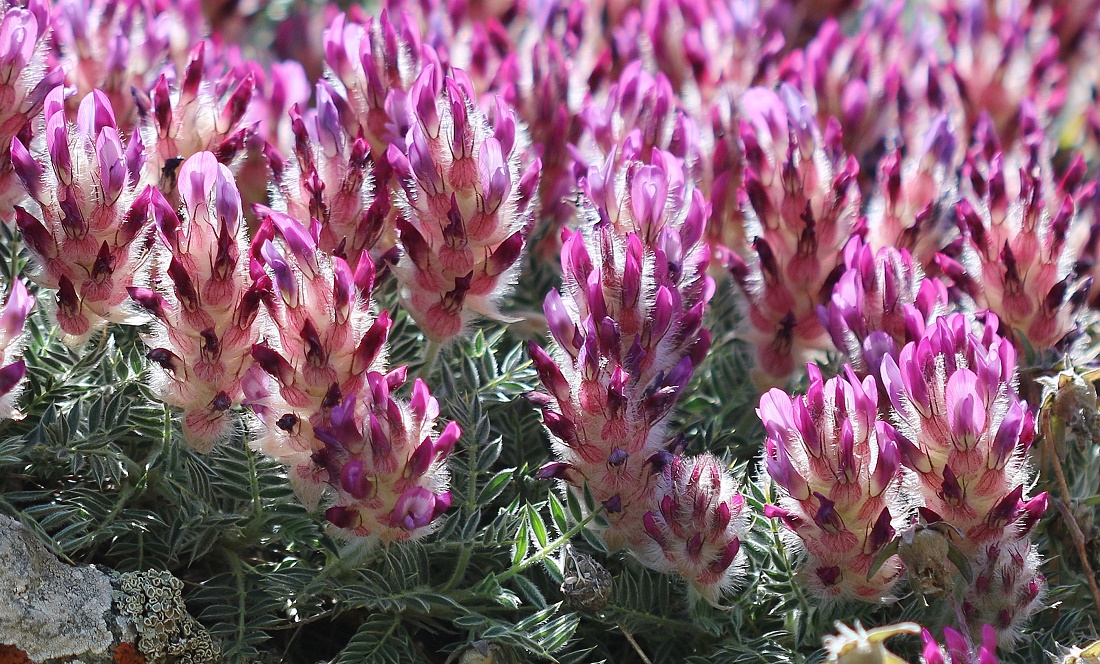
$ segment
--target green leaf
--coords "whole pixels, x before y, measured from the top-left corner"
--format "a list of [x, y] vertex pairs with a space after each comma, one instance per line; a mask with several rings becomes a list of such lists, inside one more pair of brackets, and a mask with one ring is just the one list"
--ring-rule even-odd
[[559, 499], [552, 491], [548, 496], [548, 500], [551, 514], [554, 524], [560, 534], [568, 531], [568, 522], [565, 513], [564, 508]]
[[566, 492], [567, 505], [570, 515], [575, 522], [579, 522], [583, 520], [584, 516], [580, 501], [577, 498], [575, 490], [570, 488]]
[[482, 506], [487, 505], [499, 496], [507, 487], [513, 475], [515, 468], [506, 468], [496, 473], [482, 489], [478, 495], [477, 503]]
[[531, 525], [531, 529], [540, 548], [546, 548], [549, 542], [546, 528], [537, 509], [533, 506], [529, 504], [526, 509], [528, 519]]
[[527, 553], [529, 546], [529, 521], [525, 518], [521, 524], [519, 531], [516, 536], [515, 545], [512, 557], [512, 566], [516, 566], [523, 561]]

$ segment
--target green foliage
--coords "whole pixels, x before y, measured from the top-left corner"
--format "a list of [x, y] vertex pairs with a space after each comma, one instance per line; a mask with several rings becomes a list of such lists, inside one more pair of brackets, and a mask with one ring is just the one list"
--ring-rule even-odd
[[[901, 600], [889, 606], [822, 604], [805, 595], [795, 571], [799, 553], [788, 549], [777, 521], [762, 517], [770, 486], [757, 481], [761, 432], [754, 411], [758, 397], [748, 378], [749, 350], [736, 336], [737, 302], [729, 282], [720, 283], [712, 311], [714, 346], [675, 417], [674, 428], [686, 432], [692, 452], [708, 450], [728, 460], [756, 521], [742, 548], [748, 555], [738, 588], [720, 609], [692, 599], [683, 582], [643, 568], [627, 554], [606, 551], [584, 524], [602, 517], [596, 503], [534, 478], [534, 471], [550, 458], [549, 440], [524, 394], [539, 386], [524, 349], [523, 326], [486, 325], [432, 357], [410, 319], [396, 308], [392, 285], [383, 284], [378, 297], [394, 314], [391, 360], [429, 381], [447, 419], [457, 420], [464, 432], [450, 462], [453, 504], [433, 535], [412, 545], [370, 549], [329, 537], [319, 510], [308, 511], [294, 497], [283, 467], [251, 450], [245, 429], [207, 455], [195, 454], [182, 442], [177, 414], [159, 404], [150, 394], [144, 348], [135, 329], [113, 326], [76, 352], [65, 347], [41, 310], [29, 321], [28, 378], [21, 421], [0, 423], [0, 511], [18, 517], [66, 560], [99, 564], [118, 570], [166, 569], [184, 580], [188, 607], [219, 641], [225, 662], [456, 662], [472, 648], [482, 648], [498, 662], [644, 662], [687, 662], [691, 664], [807, 663], [824, 661], [820, 643], [837, 619], [872, 626], [910, 619], [937, 626], [952, 621], [944, 606], [928, 606], [903, 587]], [[1054, 578], [1048, 605], [1035, 619], [1035, 636], [1001, 657], [1006, 662], [1045, 662], [1067, 644], [1081, 644], [1096, 635], [1096, 616], [1077, 577]], [[608, 606], [596, 612], [570, 609], [560, 591], [565, 544], [592, 555], [613, 575], [613, 591]], [[1047, 557], [1059, 562], [1075, 555], [1063, 534], [1045, 525], [1039, 538]], [[532, 307], [542, 277], [534, 275], [530, 290], [513, 304], [517, 311]], [[917, 653], [918, 638], [896, 639], [901, 654]], [[18, 246], [9, 244], [0, 265], [18, 264]]]

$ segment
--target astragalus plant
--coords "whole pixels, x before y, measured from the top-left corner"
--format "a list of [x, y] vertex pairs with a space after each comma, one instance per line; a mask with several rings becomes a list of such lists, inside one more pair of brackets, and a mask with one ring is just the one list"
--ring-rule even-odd
[[230, 2], [211, 0], [0, 0], [0, 662], [423, 662], [981, 664], [1096, 663], [1100, 646], [1100, 328], [1100, 2], [1053, 0], [497, 0]]

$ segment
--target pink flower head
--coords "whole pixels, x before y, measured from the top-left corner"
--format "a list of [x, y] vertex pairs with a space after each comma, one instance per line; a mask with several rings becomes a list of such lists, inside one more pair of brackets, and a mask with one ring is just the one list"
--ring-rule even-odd
[[15, 157], [9, 158], [12, 141], [21, 134], [26, 144], [31, 121], [41, 111], [46, 95], [63, 81], [64, 73], [59, 67], [46, 68], [46, 54], [50, 31], [49, 20], [50, 6], [47, 0], [28, 0], [24, 3], [5, 0], [0, 3], [0, 193], [0, 218], [11, 221], [14, 205], [18, 203], [22, 193], [15, 178]]
[[396, 401], [389, 394], [404, 381], [403, 371], [385, 375], [370, 371], [363, 391], [348, 396], [337, 406], [332, 407], [327, 424], [317, 426], [313, 432], [320, 443], [309, 458], [316, 470], [316, 476], [326, 483], [333, 503], [325, 512], [326, 519], [344, 536], [374, 538], [386, 544], [414, 540], [430, 533], [438, 517], [451, 505], [446, 460], [461, 434], [458, 424], [448, 423], [438, 435], [435, 430], [439, 407], [422, 381], [416, 380], [410, 403]]
[[366, 373], [382, 369], [390, 320], [386, 313], [376, 316], [371, 310], [370, 296], [374, 277], [373, 265], [366, 256], [354, 272], [343, 259], [318, 250], [316, 221], [308, 228], [292, 217], [260, 206], [258, 212], [262, 222], [253, 242], [253, 253], [275, 295], [263, 301], [274, 324], [273, 334], [250, 350], [259, 373], [250, 374], [244, 387], [246, 401], [257, 412], [263, 424], [256, 447], [296, 469], [290, 476], [300, 497], [308, 504], [316, 504], [321, 488], [313, 479], [311, 455], [319, 446], [313, 435], [314, 427], [328, 424], [330, 411], [347, 397], [365, 390]]
[[866, 13], [859, 33], [850, 37], [844, 34], [836, 18], [829, 18], [822, 25], [815, 38], [786, 65], [796, 75], [801, 74], [801, 87], [816, 108], [819, 121], [823, 124], [830, 118], [837, 118], [844, 132], [846, 150], [858, 156], [869, 153], [898, 122], [897, 98], [903, 69], [915, 59], [898, 26], [899, 5], [894, 5], [893, 10], [884, 16], [873, 10]]
[[310, 98], [312, 93], [310, 80], [302, 64], [293, 60], [271, 63], [269, 71], [265, 72], [257, 67], [252, 70], [260, 79], [257, 85], [259, 95], [249, 107], [249, 115], [245, 122], [258, 121], [256, 135], [264, 139], [278, 150], [288, 154], [294, 149], [296, 139], [288, 112], [295, 105], [304, 106]]
[[957, 84], [966, 113], [967, 125], [974, 127], [983, 113], [991, 113], [996, 132], [1007, 139], [1013, 138], [1021, 106], [1030, 101], [1040, 105], [1037, 110], [1043, 124], [1057, 115], [1067, 97], [1068, 73], [1064, 64], [1059, 61], [1060, 44], [1057, 38], [1051, 36], [1041, 20], [1036, 20], [1027, 3], [990, 4], [980, 0], [950, 0], [942, 4], [940, 14], [946, 26], [947, 41], [951, 50], [947, 66]]
[[45, 100], [45, 142], [33, 156], [18, 138], [11, 142], [13, 167], [34, 204], [16, 208], [16, 220], [39, 268], [31, 277], [42, 286], [57, 290], [56, 319], [68, 343], [79, 344], [108, 321], [127, 322], [133, 317], [123, 304], [147, 253], [151, 198], [148, 193], [137, 194], [138, 165], [133, 147], [141, 142], [132, 138], [130, 148], [125, 148], [115, 122], [112, 106], [106, 95], [97, 90], [81, 99], [75, 125], [67, 121], [64, 106], [64, 90], [58, 87]]
[[477, 314], [499, 318], [498, 301], [510, 287], [529, 232], [533, 198], [537, 189], [539, 165], [537, 161], [521, 176], [518, 156], [527, 139], [510, 111], [495, 116], [493, 125], [474, 106], [469, 81], [459, 69], [444, 78], [441, 67], [429, 65], [420, 74], [410, 94], [414, 108], [414, 121], [402, 150], [392, 145], [386, 156], [403, 188], [399, 202], [405, 215], [398, 223], [401, 258], [394, 271], [402, 286], [402, 302], [428, 338], [439, 343], [458, 337]]
[[540, 207], [535, 218], [536, 228], [532, 233], [543, 238], [534, 251], [554, 261], [560, 249], [560, 230], [572, 217], [575, 211], [569, 200], [576, 187], [570, 145], [579, 141], [583, 125], [580, 115], [583, 105], [570, 96], [570, 91], [579, 81], [579, 64], [573, 59], [581, 56], [556, 40], [547, 40], [538, 22], [531, 21], [518, 46], [518, 54], [503, 64], [500, 75], [505, 81], [495, 103], [505, 106], [505, 99], [511, 101], [517, 115], [528, 127], [532, 155], [540, 160], [539, 201]]
[[853, 0], [773, 0], [761, 3], [765, 8], [765, 23], [770, 29], [779, 30], [784, 34], [788, 43], [793, 47], [801, 46], [819, 31], [821, 25], [831, 17], [842, 15], [845, 11], [858, 4]]
[[1035, 423], [1029, 408], [1016, 394], [1016, 352], [1011, 343], [995, 334], [997, 319], [989, 313], [984, 329], [973, 332], [963, 314], [953, 314], [936, 320], [919, 339], [904, 346], [896, 362], [889, 355], [882, 361], [882, 376], [893, 407], [903, 463], [915, 472], [923, 507], [962, 534], [955, 543], [975, 571], [975, 579], [964, 596], [964, 610], [973, 624], [992, 623], [1007, 640], [1039, 605], [1044, 581], [1038, 573], [1038, 555], [1027, 535], [1046, 508], [1046, 493], [1029, 498], [1030, 476], [1026, 454], [1035, 434]]
[[907, 342], [920, 338], [929, 322], [946, 312], [947, 289], [938, 279], [926, 279], [908, 251], [885, 247], [875, 252], [858, 237], [851, 239], [845, 249], [845, 270], [834, 287], [829, 303], [818, 307], [819, 318], [839, 350], [846, 353], [857, 373], [877, 375], [883, 351], [894, 353]]
[[743, 157], [737, 131], [740, 121], [739, 99], [740, 91], [725, 89], [713, 99], [709, 110], [710, 122], [710, 133], [713, 138], [713, 147], [709, 152], [709, 160], [704, 161], [705, 173], [702, 186], [711, 204], [712, 210], [707, 232], [707, 237], [715, 252], [722, 254], [732, 251], [744, 254], [746, 249], [744, 220], [738, 191], [743, 175]]
[[243, 398], [241, 378], [252, 362], [251, 349], [260, 337], [261, 302], [270, 296], [270, 281], [251, 278], [248, 263], [247, 231], [243, 223], [241, 201], [231, 171], [210, 152], [201, 152], [187, 159], [179, 170], [179, 190], [184, 203], [181, 218], [152, 186], [144, 191], [161, 240], [155, 252], [150, 288], [129, 288], [129, 293], [138, 305], [153, 316], [153, 332], [146, 340], [151, 349], [149, 356], [158, 369], [154, 386], [166, 403], [183, 409], [183, 432], [190, 445], [204, 452], [231, 434], [234, 423], [228, 410]]
[[645, 531], [652, 543], [636, 552], [640, 560], [649, 567], [667, 573], [676, 573], [683, 577], [699, 595], [714, 605], [734, 584], [740, 542], [752, 518], [745, 508], [744, 498], [735, 491], [733, 479], [714, 456], [706, 454], [692, 458], [674, 457], [665, 467], [658, 479], [654, 500], [658, 508], [646, 512], [642, 519]]
[[947, 113], [940, 113], [930, 120], [923, 138], [888, 152], [879, 161], [874, 191], [867, 209], [868, 242], [876, 249], [892, 246], [909, 251], [922, 268], [932, 266], [937, 251], [943, 248], [951, 237], [952, 226], [950, 218], [953, 204], [957, 200], [956, 173], [962, 153], [958, 133]]
[[688, 2], [675, 0], [645, 3], [640, 9], [642, 28], [653, 46], [653, 56], [659, 70], [665, 74], [678, 94], [690, 100], [697, 93], [704, 105], [723, 87], [731, 85], [742, 91], [761, 78], [784, 44], [782, 34], [768, 28], [763, 19], [760, 3]]
[[790, 532], [792, 543], [800, 543], [807, 553], [800, 574], [805, 584], [822, 598], [850, 598], [876, 602], [888, 599], [903, 570], [900, 558], [891, 555], [873, 575], [868, 575], [877, 557], [907, 523], [912, 509], [904, 489], [908, 472], [902, 469], [898, 435], [891, 425], [881, 419], [878, 410], [878, 387], [871, 375], [860, 381], [850, 367], [842, 374], [825, 382], [814, 364], [808, 367], [810, 382], [805, 396], [792, 397], [775, 388], [763, 395], [757, 412], [767, 432], [764, 466], [779, 491], [774, 504], [766, 507], [765, 515], [780, 519]]
[[818, 131], [810, 105], [793, 87], [784, 84], [779, 94], [763, 88], [752, 88], [742, 96], [741, 140], [744, 147], [745, 168], [741, 196], [747, 240], [751, 242], [753, 257], [748, 263], [735, 256], [732, 269], [748, 298], [748, 337], [756, 346], [757, 365], [753, 376], [759, 384], [782, 384], [793, 374], [798, 361], [825, 346], [828, 340], [817, 316], [817, 306], [826, 300], [839, 273], [842, 246], [858, 228], [859, 193], [855, 182], [859, 167], [854, 158], [844, 156], [834, 138], [828, 145]]
[[303, 112], [297, 104], [291, 107], [289, 114], [293, 145], [293, 159], [285, 164], [282, 156], [268, 147], [268, 163], [275, 180], [273, 191], [277, 208], [297, 219], [316, 219], [319, 223], [319, 246], [320, 250], [343, 257], [353, 269], [359, 264], [360, 257], [374, 248], [383, 233], [391, 227], [392, 208], [389, 185], [389, 164], [379, 156], [371, 154], [369, 145], [360, 131], [357, 135], [349, 134], [345, 119], [350, 117], [350, 107], [325, 81], [316, 87], [317, 108]]
[[612, 85], [603, 104], [593, 103], [585, 107], [581, 115], [586, 129], [577, 150], [577, 171], [582, 173], [592, 165], [600, 166], [610, 157], [616, 157], [615, 168], [632, 160], [650, 161], [653, 150], [665, 151], [692, 164], [701, 152], [698, 133], [694, 124], [683, 111], [670, 83], [663, 74], [652, 75], [643, 68], [640, 60], [627, 65], [616, 83]]
[[24, 284], [19, 279], [15, 279], [9, 290], [6, 302], [0, 312], [0, 419], [17, 419], [22, 416], [14, 404], [21, 391], [26, 372], [26, 366], [22, 358], [24, 329], [27, 318], [35, 304], [35, 298], [29, 294]]
[[391, 144], [401, 146], [414, 118], [415, 102], [409, 99], [410, 90], [423, 69], [432, 65], [439, 67], [438, 57], [432, 48], [422, 45], [420, 29], [411, 13], [383, 10], [378, 17], [363, 17], [363, 23], [346, 14], [337, 15], [323, 35], [325, 62], [333, 80], [339, 83], [363, 137], [376, 155], [383, 155]]
[[111, 101], [120, 128], [130, 132], [138, 121], [139, 110], [131, 88], [148, 95], [166, 66], [175, 74], [174, 66], [186, 62], [187, 54], [209, 30], [203, 18], [201, 4], [194, 0], [169, 3], [156, 3], [133, 0], [110, 2], [103, 0], [62, 0], [55, 5], [52, 19], [54, 47], [59, 53], [59, 68], [64, 70], [67, 84], [75, 86], [81, 97], [96, 89], [102, 91]]
[[162, 73], [153, 86], [141, 109], [141, 138], [146, 147], [146, 160], [143, 181], [155, 185], [171, 200], [175, 200], [175, 187], [180, 161], [204, 151], [212, 153], [222, 164], [230, 164], [243, 153], [256, 128], [255, 123], [246, 123], [250, 107], [257, 95], [255, 74], [252, 68], [242, 63], [234, 64], [229, 53], [220, 49], [210, 42], [202, 40], [191, 51], [189, 60], [178, 80], [172, 72]]
[[1018, 347], [1025, 347], [1016, 334], [1022, 334], [1032, 348], [1051, 347], [1075, 330], [1077, 313], [1087, 301], [1090, 283], [1075, 272], [1075, 265], [1088, 255], [1083, 240], [1095, 193], [1096, 183], [1082, 184], [1086, 163], [1078, 157], [1057, 184], [1054, 180], [1054, 171], [1034, 107], [1025, 102], [1020, 120], [1025, 143], [1016, 150], [1004, 150], [986, 123], [968, 155], [964, 171], [964, 198], [955, 206], [962, 239], [961, 267], [949, 260], [942, 261], [956, 280], [964, 284], [978, 305], [995, 313], [1011, 332]]
[[584, 187], [594, 195], [585, 208], [587, 221], [582, 229], [569, 235], [562, 247], [563, 289], [549, 293], [543, 306], [557, 350], [551, 355], [533, 343], [528, 347], [544, 387], [552, 396], [543, 409], [544, 422], [552, 434], [561, 464], [555, 472], [578, 491], [586, 482], [595, 497], [608, 507], [611, 526], [601, 535], [612, 548], [646, 542], [641, 517], [650, 507], [655, 475], [678, 449], [676, 441], [669, 442], [666, 421], [677, 399], [708, 350], [711, 336], [701, 326], [705, 304], [713, 293], [713, 283], [704, 273], [708, 256], [702, 238], [707, 212], [700, 192], [690, 187], [677, 157], [654, 150], [651, 163], [631, 162], [624, 166], [625, 175], [611, 179], [604, 190], [593, 172]]

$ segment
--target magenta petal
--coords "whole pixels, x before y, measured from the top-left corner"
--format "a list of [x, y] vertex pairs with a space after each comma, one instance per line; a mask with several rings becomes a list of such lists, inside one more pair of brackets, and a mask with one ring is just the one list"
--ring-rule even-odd
[[945, 394], [948, 424], [955, 437], [956, 447], [965, 451], [973, 448], [985, 427], [986, 421], [986, 408], [979, 394], [978, 377], [968, 369], [960, 369], [953, 374], [948, 381]]

